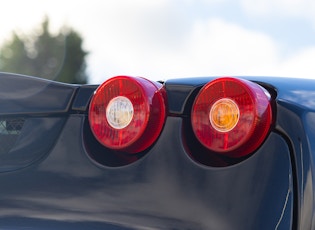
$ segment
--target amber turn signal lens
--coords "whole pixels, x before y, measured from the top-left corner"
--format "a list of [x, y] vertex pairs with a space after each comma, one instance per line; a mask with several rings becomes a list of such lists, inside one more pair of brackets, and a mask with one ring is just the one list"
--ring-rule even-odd
[[261, 145], [268, 135], [271, 126], [272, 118], [272, 114], [270, 102], [270, 97], [267, 91], [257, 84], [246, 80], [228, 77], [219, 78], [205, 84], [196, 97], [192, 109], [191, 118], [192, 128], [197, 139], [201, 144], [213, 152], [233, 157], [241, 157], [252, 153]]
[[214, 103], [214, 104], [211, 108], [210, 112], [209, 117], [210, 122], [213, 128], [220, 132], [227, 132], [231, 130], [237, 125], [239, 118], [239, 109], [236, 103], [232, 100], [227, 98], [223, 98]]

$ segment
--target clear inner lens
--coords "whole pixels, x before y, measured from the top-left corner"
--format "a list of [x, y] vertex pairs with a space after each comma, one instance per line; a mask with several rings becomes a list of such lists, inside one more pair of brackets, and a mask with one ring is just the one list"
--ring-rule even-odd
[[120, 96], [113, 98], [109, 103], [106, 109], [106, 118], [109, 124], [112, 128], [118, 129], [122, 129], [128, 126], [132, 120], [134, 114], [134, 110], [132, 102], [126, 97]]

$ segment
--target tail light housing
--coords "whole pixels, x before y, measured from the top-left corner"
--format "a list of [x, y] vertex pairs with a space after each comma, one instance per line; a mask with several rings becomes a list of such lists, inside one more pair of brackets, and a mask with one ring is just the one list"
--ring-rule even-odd
[[272, 121], [272, 111], [270, 103], [270, 96], [267, 91], [257, 84], [246, 80], [228, 77], [219, 78], [207, 83], [199, 92], [195, 99], [192, 109], [191, 120], [193, 132], [200, 143], [208, 149], [216, 153], [235, 158], [245, 156], [256, 150], [262, 143], [265, 139], [269, 131]]
[[130, 153], [137, 153], [142, 151], [152, 145], [159, 135], [162, 129], [165, 119], [166, 112], [165, 107], [164, 96], [162, 84], [156, 82], [152, 82], [143, 78], [124, 76], [118, 76], [107, 80], [97, 88], [91, 100], [89, 110], [89, 121], [92, 132], [97, 140], [106, 147], [111, 149], [124, 151]]

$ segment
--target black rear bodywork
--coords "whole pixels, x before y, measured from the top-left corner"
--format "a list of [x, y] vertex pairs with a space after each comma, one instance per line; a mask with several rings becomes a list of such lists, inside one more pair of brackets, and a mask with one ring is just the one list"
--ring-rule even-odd
[[269, 135], [260, 148], [245, 159], [231, 159], [213, 154], [208, 156], [205, 149], [196, 141], [190, 126], [190, 113], [193, 100], [202, 86], [214, 78], [213, 77], [168, 80], [164, 83], [167, 101], [167, 116], [162, 132], [152, 147], [138, 154], [131, 155], [107, 149], [98, 143], [93, 136], [89, 127], [87, 113], [90, 99], [97, 86], [89, 85], [69, 85], [30, 77], [1, 73], [0, 78], [0, 229], [243, 229], [314, 229], [314, 175], [313, 162], [315, 127], [315, 80], [279, 78], [247, 77], [247, 79], [258, 83], [271, 93], [274, 116], [274, 121]]

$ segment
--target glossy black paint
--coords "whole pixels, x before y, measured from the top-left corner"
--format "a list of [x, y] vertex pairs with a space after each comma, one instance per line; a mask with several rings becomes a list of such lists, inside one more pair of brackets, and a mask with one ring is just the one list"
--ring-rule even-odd
[[0, 73], [0, 115], [31, 115], [65, 113], [69, 110], [70, 104], [78, 86], [72, 86], [41, 79], [19, 75], [16, 75], [4, 73]]
[[[1, 202], [1, 218], [15, 216], [42, 221], [46, 219], [60, 221], [86, 223], [91, 222], [106, 225], [110, 223], [136, 229], [143, 227], [175, 229], [232, 229], [265, 229], [273, 228], [278, 225], [290, 228], [292, 211], [292, 179], [288, 150], [285, 143], [279, 135], [273, 134], [259, 152], [245, 162], [235, 166], [226, 168], [208, 168], [191, 161], [181, 143], [181, 131], [182, 123], [180, 118], [168, 118], [164, 131], [159, 140], [144, 158], [127, 166], [115, 168], [96, 166], [87, 156], [83, 148], [78, 144], [82, 142], [81, 130], [86, 116], [73, 115], [68, 121], [57, 144], [47, 158], [41, 162], [21, 171], [0, 175], [0, 182], [3, 186], [0, 192]], [[166, 140], [171, 140], [170, 144], [165, 145]], [[78, 143], [71, 146], [65, 143]], [[273, 149], [267, 148], [269, 142]]]
[[[1, 152], [0, 157], [0, 172], [6, 172], [18, 170], [28, 166], [32, 164], [46, 156], [51, 149], [55, 143], [64, 125], [66, 118], [61, 117], [52, 117], [48, 119], [40, 117], [25, 119], [22, 131], [18, 138], [15, 142], [14, 146], [9, 151], [5, 152]], [[3, 135], [5, 136], [0, 137], [0, 143], [3, 144], [3, 139], [7, 135]]]
[[[95, 154], [111, 155], [113, 151], [94, 145], [87, 126], [87, 116], [88, 102], [96, 86], [86, 86], [68, 85], [31, 78], [2, 74], [0, 80], [8, 82], [1, 97], [9, 99], [0, 110], [0, 117], [26, 117], [29, 126], [23, 127], [18, 144], [22, 158], [16, 157], [12, 150], [5, 154], [10, 164], [0, 160], [0, 229], [148, 229], [311, 229], [315, 226], [313, 214], [314, 204], [314, 158], [314, 130], [315, 124], [314, 109], [315, 85], [313, 80], [300, 80], [277, 78], [247, 78], [261, 84], [273, 94], [276, 119], [270, 135], [260, 148], [248, 158], [228, 166], [209, 166], [196, 162], [192, 153], [198, 150], [188, 145], [186, 122], [190, 115], [190, 105], [201, 86], [213, 78], [176, 79], [165, 82], [168, 102], [168, 116], [163, 130], [157, 142], [140, 156], [133, 156], [134, 160], [119, 164], [106, 164], [106, 157], [101, 161], [95, 158]], [[26, 93], [22, 86], [26, 82], [35, 94]], [[29, 143], [28, 147], [24, 149], [24, 143]], [[14, 102], [11, 108], [9, 102]], [[55, 96], [59, 99], [50, 99]], [[32, 126], [35, 130], [32, 134]]]
[[[6, 172], [21, 169], [30, 165], [44, 157], [51, 149], [59, 135], [67, 118], [70, 108], [72, 100], [78, 87], [36, 78], [4, 73], [0, 73], [0, 119], [1, 123], [13, 118], [19, 119], [23, 119], [24, 123], [20, 134], [16, 140], [10, 151], [0, 151], [0, 172]], [[12, 138], [10, 134], [0, 132], [0, 144], [3, 145]]]

